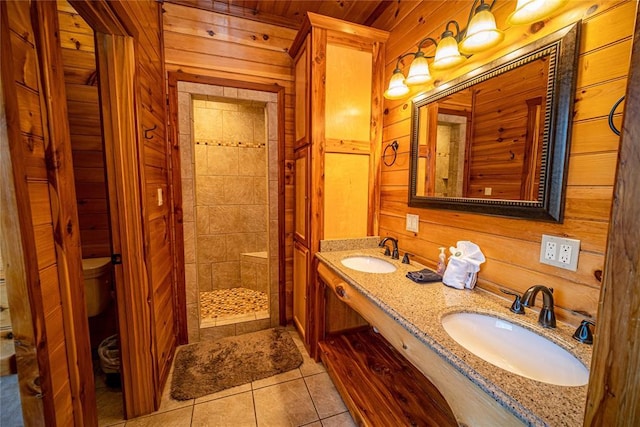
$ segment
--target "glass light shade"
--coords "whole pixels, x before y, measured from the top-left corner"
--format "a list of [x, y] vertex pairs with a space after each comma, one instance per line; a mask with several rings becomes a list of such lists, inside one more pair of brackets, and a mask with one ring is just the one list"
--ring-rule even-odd
[[460, 43], [459, 47], [461, 51], [467, 54], [479, 53], [499, 44], [504, 38], [504, 33], [497, 29], [495, 19], [490, 10], [486, 9], [475, 14], [469, 24], [466, 36]]
[[398, 69], [396, 69], [391, 77], [388, 89], [384, 92], [384, 97], [388, 99], [398, 99], [409, 93], [409, 89], [405, 83], [405, 79], [403, 73]]
[[459, 53], [457, 42], [453, 36], [452, 36], [443, 37], [437, 47], [435, 54], [435, 58], [432, 66], [434, 69], [441, 70], [450, 68], [460, 64], [467, 59]]
[[508, 17], [507, 22], [512, 25], [518, 25], [530, 23], [537, 21], [547, 16], [565, 4], [568, 0], [518, 0], [515, 11]]
[[429, 66], [426, 57], [421, 52], [416, 55], [410, 66], [409, 72], [405, 80], [405, 85], [412, 85], [423, 84], [429, 82], [432, 78], [430, 74]]

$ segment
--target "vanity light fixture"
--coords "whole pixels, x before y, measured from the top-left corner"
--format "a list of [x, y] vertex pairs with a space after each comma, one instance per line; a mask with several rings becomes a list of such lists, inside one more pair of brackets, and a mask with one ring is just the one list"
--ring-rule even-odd
[[517, 0], [516, 9], [507, 19], [507, 23], [513, 25], [520, 25], [535, 22], [548, 16], [567, 2], [567, 0]]
[[[474, 0], [468, 19], [466, 28], [461, 31], [458, 22], [454, 20], [448, 21], [442, 34], [439, 43], [431, 37], [426, 37], [419, 42], [417, 52], [412, 52], [401, 55], [398, 59], [387, 89], [383, 96], [388, 99], [400, 99], [410, 92], [409, 86], [427, 83], [432, 80], [427, 59], [434, 58], [431, 67], [435, 70], [445, 70], [461, 64], [470, 56], [494, 47], [504, 39], [504, 33], [497, 28], [495, 18], [491, 11], [497, 0], [492, 0], [490, 4], [484, 0]], [[517, 0], [516, 10], [509, 16], [507, 22], [512, 25], [523, 24], [537, 21], [549, 15], [567, 2], [567, 0]], [[400, 61], [408, 56], [414, 56], [406, 80], [400, 66]], [[434, 56], [427, 56], [422, 51], [427, 41], [431, 42], [436, 48]], [[456, 33], [449, 29], [451, 25], [455, 26]]]

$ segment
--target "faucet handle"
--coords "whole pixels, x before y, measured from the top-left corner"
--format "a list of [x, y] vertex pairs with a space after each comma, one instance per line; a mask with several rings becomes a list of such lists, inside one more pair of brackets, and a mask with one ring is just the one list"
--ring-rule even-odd
[[521, 302], [521, 298], [520, 294], [514, 292], [500, 287], [500, 291], [506, 294], [511, 295], [515, 297], [515, 299], [510, 308], [510, 311], [516, 314], [525, 314], [525, 310], [524, 307]]
[[403, 254], [402, 263], [405, 264], [410, 264], [410, 261], [409, 256], [411, 255], [413, 255], [408, 252], [405, 252], [404, 256]]
[[578, 328], [577, 328], [572, 337], [578, 341], [590, 345], [593, 343], [593, 336], [591, 331], [589, 325], [595, 326], [595, 322], [588, 320], [583, 320]]
[[390, 249], [385, 245], [384, 244], [385, 249], [384, 254], [386, 256], [390, 256], [391, 254]]

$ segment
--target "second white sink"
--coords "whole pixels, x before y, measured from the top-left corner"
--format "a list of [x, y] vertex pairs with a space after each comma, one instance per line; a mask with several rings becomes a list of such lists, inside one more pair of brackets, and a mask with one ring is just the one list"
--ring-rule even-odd
[[396, 267], [392, 263], [380, 258], [369, 256], [353, 256], [344, 258], [340, 261], [343, 265], [354, 270], [370, 273], [390, 273], [396, 271]]
[[445, 330], [455, 341], [474, 354], [492, 364], [506, 370], [525, 377], [546, 383], [564, 386], [581, 386], [587, 384], [589, 376], [589, 372], [582, 362], [567, 351], [553, 342], [534, 332], [507, 321], [492, 316], [476, 313], [465, 313], [461, 312], [448, 315], [442, 318], [442, 323]]

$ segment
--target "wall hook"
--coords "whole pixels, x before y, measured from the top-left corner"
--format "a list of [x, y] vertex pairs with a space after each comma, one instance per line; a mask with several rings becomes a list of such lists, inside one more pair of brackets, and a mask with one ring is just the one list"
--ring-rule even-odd
[[152, 128], [148, 129], [144, 129], [144, 138], [149, 140], [153, 139], [153, 135], [149, 136], [149, 134], [148, 133], [153, 131], [157, 129], [157, 125], [155, 123]]
[[609, 126], [614, 133], [619, 136], [620, 134], [620, 130], [618, 130], [615, 126], [613, 122], [613, 116], [615, 112], [615, 111], [619, 105], [625, 98], [625, 96], [622, 96], [613, 106], [609, 114], [608, 118], [608, 122]]
[[[395, 163], [397, 156], [397, 152], [399, 145], [397, 141], [393, 141], [393, 142], [387, 145], [384, 150], [382, 155], [383, 161], [386, 166], [391, 166]], [[387, 163], [386, 158], [387, 154], [386, 153], [390, 147], [393, 151], [393, 158], [390, 163]]]

